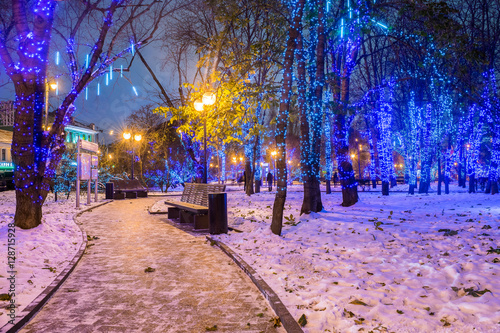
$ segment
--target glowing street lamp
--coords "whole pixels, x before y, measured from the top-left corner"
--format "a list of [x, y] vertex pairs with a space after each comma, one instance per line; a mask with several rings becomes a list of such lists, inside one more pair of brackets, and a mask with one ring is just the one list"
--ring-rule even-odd
[[215, 103], [216, 99], [216, 98], [215, 94], [211, 93], [212, 92], [208, 92], [204, 94], [202, 98], [202, 103], [205, 105], [213, 105]]
[[56, 82], [51, 82], [50, 84], [46, 78], [45, 87], [45, 128], [48, 128], [48, 116], [49, 96], [49, 88], [56, 91], [57, 96], [58, 94], [58, 83]]
[[[202, 183], [207, 183], [207, 141], [206, 136], [207, 138], [206, 131], [206, 114], [203, 115], [204, 121], [204, 153], [203, 170]], [[194, 107], [196, 111], [203, 112], [204, 110], [204, 105], [205, 105], [204, 101], [202, 101], [206, 98], [202, 98], [204, 99], [202, 100], [196, 100], [194, 103]]]
[[[131, 173], [131, 179], [134, 179], [134, 166], [135, 152], [135, 148], [134, 143], [131, 139], [132, 143], [132, 149], [133, 147], [132, 154]], [[129, 140], [132, 138], [132, 134], [129, 132], [124, 132], [123, 134], [123, 138], [128, 141]], [[137, 142], [141, 141], [142, 137], [142, 135], [140, 134], [135, 134], [134, 136], [134, 140]]]
[[274, 183], [276, 187], [277, 178], [276, 180], [276, 157], [277, 153], [276, 150], [272, 151], [271, 153], [274, 163], [273, 162], [274, 167], [273, 169], [274, 177]]

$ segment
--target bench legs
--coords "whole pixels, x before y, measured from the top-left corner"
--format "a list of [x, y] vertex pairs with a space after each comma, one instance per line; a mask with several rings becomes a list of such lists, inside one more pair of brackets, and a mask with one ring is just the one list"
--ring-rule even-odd
[[194, 229], [208, 229], [209, 227], [209, 219], [208, 214], [204, 214], [206, 215], [193, 215], [194, 219]]
[[137, 192], [126, 192], [126, 198], [137, 198]]
[[168, 218], [171, 219], [175, 219], [180, 217], [180, 210], [178, 208], [174, 207], [168, 207]]
[[[180, 223], [190, 223], [194, 224], [194, 229], [208, 229], [209, 227], [209, 221], [208, 214], [201, 215], [197, 215], [190, 212], [177, 209], [180, 216], [179, 215], [180, 221]], [[170, 212], [170, 208], [169, 207], [168, 213], [168, 217], [171, 218]]]

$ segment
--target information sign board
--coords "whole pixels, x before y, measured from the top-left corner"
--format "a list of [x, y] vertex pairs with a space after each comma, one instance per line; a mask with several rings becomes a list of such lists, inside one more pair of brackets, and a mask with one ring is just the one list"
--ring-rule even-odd
[[82, 153], [81, 155], [80, 162], [81, 162], [79, 166], [80, 168], [80, 180], [89, 180], [91, 176], [91, 156], [90, 154]]

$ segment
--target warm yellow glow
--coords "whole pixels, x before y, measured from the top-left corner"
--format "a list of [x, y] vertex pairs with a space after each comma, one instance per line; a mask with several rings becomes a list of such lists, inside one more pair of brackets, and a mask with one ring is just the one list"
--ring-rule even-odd
[[131, 133], [127, 132], [124, 132], [123, 134], [123, 138], [127, 140], [129, 140], [131, 137]]
[[51, 129], [50, 125], [47, 129], [47, 131], [50, 131]]
[[114, 133], [114, 131], [112, 130], [110, 130], [109, 135], [113, 135]]
[[58, 87], [58, 83], [56, 82], [52, 82], [54, 83], [50, 83], [50, 87], [52, 90], [56, 90]]
[[273, 156], [274, 156], [278, 153], [276, 151], [272, 151], [271, 154]]
[[401, 164], [398, 166], [401, 168], [404, 166]]
[[288, 160], [288, 164], [292, 164], [292, 161], [290, 160]]
[[110, 153], [108, 156], [109, 159], [112, 159], [112, 155]]
[[236, 164], [236, 157], [234, 157], [232, 159], [234, 164], [235, 162]]
[[204, 105], [203, 101], [202, 101], [198, 99], [194, 102], [194, 106], [195, 110], [200, 111], [200, 112], [203, 111]]
[[214, 164], [210, 163], [210, 167], [213, 167], [213, 165]]
[[215, 94], [211, 93], [212, 92], [208, 92], [204, 94], [202, 98], [202, 101], [204, 105], [213, 105], [215, 103], [216, 99], [216, 98]]
[[455, 162], [454, 165], [457, 166], [457, 162]]
[[243, 161], [243, 157], [240, 157], [240, 161]]
[[354, 154], [353, 154], [350, 155], [353, 160], [355, 156]]
[[100, 154], [100, 150], [98, 150], [97, 153]]
[[140, 134], [136, 134], [134, 137], [135, 141], [140, 141], [142, 139], [142, 135]]

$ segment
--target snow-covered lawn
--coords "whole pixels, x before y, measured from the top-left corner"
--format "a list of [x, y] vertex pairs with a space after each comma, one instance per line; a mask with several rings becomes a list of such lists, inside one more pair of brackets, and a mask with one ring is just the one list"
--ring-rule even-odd
[[[82, 196], [80, 210], [75, 209], [75, 194], [71, 195], [69, 199], [60, 195], [57, 203], [53, 197], [50, 193], [43, 207], [42, 224], [36, 228], [28, 230], [16, 228], [15, 239], [16, 260], [15, 264], [16, 280], [15, 301], [17, 305], [16, 313], [18, 314], [49, 285], [74, 257], [82, 243], [82, 233], [73, 220], [73, 216], [79, 211], [91, 207], [86, 205], [86, 196]], [[13, 222], [15, 210], [15, 191], [10, 191], [0, 192], [0, 294], [9, 293], [9, 288], [7, 258], [8, 251], [7, 244], [8, 224]], [[7, 301], [0, 301], [0, 328], [12, 319], [8, 317], [9, 312], [5, 307], [10, 303]], [[92, 207], [100, 203], [103, 199], [103, 195], [99, 195], [99, 202], [95, 203], [92, 196]]]
[[296, 319], [305, 314], [307, 319], [306, 332], [474, 332], [500, 332], [500, 195], [457, 193], [464, 191], [455, 187], [452, 194], [439, 196], [435, 193], [411, 196], [401, 192], [384, 197], [378, 192], [360, 192], [360, 202], [352, 207], [341, 207], [341, 193], [322, 195], [324, 212], [299, 216], [303, 194], [294, 185], [288, 193], [285, 209], [286, 220], [281, 238], [270, 233], [270, 226], [274, 193], [265, 192], [248, 197], [241, 191], [228, 191], [229, 225], [244, 232], [216, 237], [227, 244], [255, 269], [277, 293]]
[[[231, 226], [244, 232], [217, 236], [251, 264], [277, 293], [296, 319], [305, 313], [308, 323], [304, 328], [306, 332], [436, 332], [500, 332], [500, 195], [464, 194], [462, 189], [453, 188], [453, 194], [438, 196], [434, 194], [409, 196], [402, 191], [383, 198], [379, 192], [360, 192], [360, 202], [353, 207], [341, 208], [341, 193], [322, 196], [325, 209], [322, 213], [299, 216], [302, 197], [299, 186], [291, 186], [285, 207], [286, 216], [282, 238], [270, 233], [270, 225], [274, 193], [265, 192], [248, 197], [239, 189], [232, 187], [228, 189], [229, 222]], [[16, 301], [21, 310], [48, 285], [74, 256], [82, 242], [80, 230], [71, 219], [76, 212], [73, 195], [69, 200], [60, 200], [56, 204], [50, 196], [44, 208], [44, 223], [34, 230], [16, 230], [17, 252]], [[0, 256], [0, 294], [8, 291], [7, 270], [7, 226], [13, 219], [15, 200], [13, 192], [0, 192], [0, 248], [4, 254]], [[4, 306], [8, 302], [0, 302], [0, 327], [9, 320]], [[163, 198], [151, 211], [163, 210]]]

